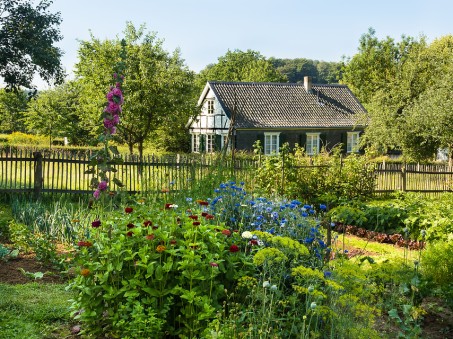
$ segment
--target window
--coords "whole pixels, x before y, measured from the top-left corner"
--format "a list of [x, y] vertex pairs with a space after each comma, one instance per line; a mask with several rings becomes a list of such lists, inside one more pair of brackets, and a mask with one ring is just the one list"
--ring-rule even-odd
[[229, 143], [228, 145], [226, 144], [231, 142], [228, 139], [228, 135], [226, 134], [222, 136], [222, 149], [226, 148], [227, 150], [229, 147]]
[[314, 155], [320, 152], [320, 133], [307, 133], [306, 138], [306, 153], [309, 155]]
[[347, 132], [347, 153], [358, 152], [359, 150], [359, 133], [361, 132]]
[[192, 134], [192, 152], [198, 153], [199, 151], [200, 153], [200, 135], [196, 134]]
[[215, 136], [216, 135], [211, 134], [207, 134], [206, 137], [206, 151], [207, 153], [211, 153], [214, 152]]
[[278, 154], [279, 150], [279, 134], [281, 133], [265, 133], [264, 144], [264, 153], [265, 155]]
[[208, 100], [207, 103], [207, 110], [208, 114], [213, 114], [214, 112], [214, 100]]

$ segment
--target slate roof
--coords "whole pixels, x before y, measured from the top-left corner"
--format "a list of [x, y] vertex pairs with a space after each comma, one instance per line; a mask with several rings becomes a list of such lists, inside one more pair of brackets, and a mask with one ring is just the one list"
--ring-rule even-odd
[[334, 84], [326, 85], [319, 85], [313, 84], [311, 93], [307, 93], [302, 83], [256, 83], [234, 82], [219, 82], [213, 81], [208, 84], [218, 99], [223, 109], [230, 119], [235, 107], [236, 111], [235, 124], [236, 128], [319, 128], [352, 127], [357, 126], [356, 119], [358, 113], [366, 113], [366, 111], [347, 86]]

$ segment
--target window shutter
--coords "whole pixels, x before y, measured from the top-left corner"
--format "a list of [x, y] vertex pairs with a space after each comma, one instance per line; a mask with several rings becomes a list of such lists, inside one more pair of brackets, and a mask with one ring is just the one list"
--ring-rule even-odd
[[[360, 146], [359, 150], [359, 154], [365, 154], [365, 148], [362, 146]], [[359, 146], [361, 143], [360, 141], [364, 133], [364, 131], [360, 131], [359, 136]]]
[[214, 151], [221, 151], [221, 143], [222, 135], [217, 135], [216, 133], [215, 138]]
[[200, 136], [200, 153], [205, 153], [206, 151], [206, 135], [202, 134]]
[[286, 134], [282, 133], [280, 133], [279, 138], [279, 147], [280, 149], [287, 140], [287, 138]]
[[319, 151], [320, 153], [323, 148], [327, 149], [327, 134], [325, 133], [321, 133], [320, 136], [320, 149]]
[[263, 154], [264, 152], [264, 144], [265, 140], [264, 133], [258, 133], [256, 139], [258, 141], [260, 141], [260, 146], [262, 150]]
[[342, 132], [341, 135], [341, 143], [342, 153], [347, 153], [347, 132]]
[[299, 146], [305, 149], [306, 149], [306, 134], [304, 133], [299, 135]]

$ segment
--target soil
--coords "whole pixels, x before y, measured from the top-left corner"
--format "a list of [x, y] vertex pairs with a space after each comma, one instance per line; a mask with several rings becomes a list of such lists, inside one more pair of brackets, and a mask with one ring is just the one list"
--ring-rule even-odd
[[[22, 254], [15, 258], [11, 258], [6, 261], [0, 261], [0, 283], [15, 284], [23, 284], [35, 281], [39, 283], [63, 283], [65, 282], [60, 273], [51, 267], [45, 266], [38, 262], [33, 254], [25, 255]], [[29, 273], [35, 273], [40, 272], [44, 273], [44, 277], [35, 279], [25, 273], [23, 273], [21, 269]]]
[[[5, 261], [0, 261], [0, 283], [15, 284], [23, 284], [35, 281], [42, 284], [51, 283], [66, 283], [65, 278], [54, 269], [45, 266], [38, 262], [34, 255], [21, 255], [16, 258]], [[423, 321], [421, 325], [422, 333], [420, 337], [426, 339], [453, 339], [453, 310], [448, 307], [441, 299], [431, 297], [424, 299], [420, 307], [426, 312], [423, 316]], [[391, 326], [389, 320], [384, 317], [376, 318], [376, 328], [391, 337], [393, 335], [398, 336], [399, 329], [395, 326]], [[360, 255], [372, 255], [375, 253], [364, 251], [359, 249], [349, 248], [349, 257]], [[34, 279], [26, 276], [21, 270], [21, 268], [26, 272], [34, 273], [39, 272], [45, 273], [42, 279]], [[74, 326], [70, 329], [74, 332], [78, 326]]]

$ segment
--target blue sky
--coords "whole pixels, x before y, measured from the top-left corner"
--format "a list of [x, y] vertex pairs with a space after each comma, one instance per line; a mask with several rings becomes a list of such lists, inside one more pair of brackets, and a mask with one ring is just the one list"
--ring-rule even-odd
[[95, 37], [102, 39], [121, 37], [127, 21], [131, 21], [137, 27], [141, 24], [145, 24], [148, 30], [156, 32], [158, 37], [164, 40], [164, 48], [169, 52], [179, 47], [188, 67], [197, 72], [230, 50], [238, 49], [243, 50], [251, 49], [259, 52], [266, 57], [289, 58], [304, 58], [328, 61], [340, 61], [343, 56], [353, 56], [357, 51], [359, 38], [372, 26], [380, 39], [389, 36], [398, 41], [402, 34], [417, 37], [422, 33], [430, 41], [448, 34], [453, 34], [453, 0], [433, 0], [429, 1], [415, 0], [308, 0], [223, 0], [134, 0], [120, 1], [80, 0], [76, 1], [54, 0], [50, 10], [61, 12], [62, 22], [60, 29], [64, 38], [58, 45], [66, 53], [61, 61], [69, 74], [77, 60], [77, 51], [80, 40], [90, 40], [90, 30]]

